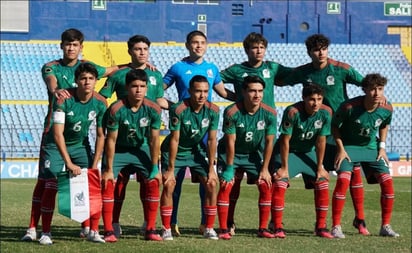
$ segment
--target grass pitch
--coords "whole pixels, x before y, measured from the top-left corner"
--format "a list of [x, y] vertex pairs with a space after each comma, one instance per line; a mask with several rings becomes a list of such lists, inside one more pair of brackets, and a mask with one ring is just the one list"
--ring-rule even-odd
[[[287, 233], [286, 239], [263, 239], [256, 236], [258, 221], [257, 199], [258, 194], [256, 186], [243, 184], [235, 215], [235, 219], [237, 226], [236, 235], [229, 241], [215, 241], [203, 239], [198, 232], [200, 217], [198, 190], [198, 185], [192, 184], [189, 179], [184, 182], [179, 213], [179, 224], [182, 237], [175, 237], [173, 241], [157, 242], [145, 241], [138, 233], [143, 218], [141, 204], [139, 198], [139, 185], [131, 180], [128, 186], [126, 200], [122, 211], [121, 220], [123, 235], [117, 243], [95, 244], [79, 238], [80, 224], [63, 217], [55, 212], [52, 228], [52, 232], [54, 244], [50, 246], [43, 246], [35, 242], [28, 243], [19, 241], [28, 226], [31, 204], [31, 196], [36, 180], [28, 179], [7, 179], [1, 180], [1, 216], [0, 251], [5, 253], [54, 252], [64, 253], [83, 252], [115, 253], [120, 252], [247, 252], [317, 252], [411, 252], [411, 178], [394, 178], [396, 200], [392, 220], [392, 228], [402, 236], [398, 238], [387, 238], [378, 236], [380, 225], [380, 190], [379, 185], [365, 185], [365, 212], [368, 228], [372, 235], [367, 237], [359, 235], [351, 225], [354, 214], [349, 192], [342, 220], [342, 225], [346, 239], [326, 239], [317, 237], [313, 235], [315, 216], [312, 190], [304, 190], [301, 178], [291, 179], [291, 185], [286, 194], [286, 204], [284, 216], [285, 229]], [[330, 197], [335, 184], [334, 178], [330, 185]], [[160, 229], [160, 216], [156, 222]], [[328, 224], [332, 222], [329, 217]], [[218, 225], [216, 218], [216, 230]]]

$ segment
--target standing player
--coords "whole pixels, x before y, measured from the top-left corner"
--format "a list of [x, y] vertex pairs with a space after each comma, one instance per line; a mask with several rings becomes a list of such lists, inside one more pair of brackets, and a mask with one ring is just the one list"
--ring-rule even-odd
[[[141, 69], [145, 71], [147, 75], [147, 90], [146, 97], [156, 102], [163, 108], [168, 108], [167, 102], [164, 97], [162, 74], [157, 70], [152, 70], [148, 64], [150, 53], [150, 40], [146, 37], [142, 35], [135, 35], [130, 37], [127, 43], [128, 49], [128, 53], [131, 58], [131, 62], [127, 64], [119, 66], [119, 70], [109, 76], [99, 93], [109, 99], [115, 92], [118, 99], [122, 99], [127, 97], [127, 92], [125, 80], [126, 74], [132, 69]], [[118, 173], [115, 187], [114, 196], [113, 225], [115, 235], [118, 239], [122, 232], [119, 220], [123, 202], [125, 198], [127, 184], [128, 184], [131, 172], [128, 167]], [[140, 198], [142, 203], [144, 203], [144, 199], [145, 189], [144, 184], [140, 184]], [[139, 179], [139, 175], [137, 175], [138, 181]], [[141, 227], [144, 228], [145, 224]]]
[[286, 237], [283, 227], [282, 221], [285, 199], [285, 192], [289, 185], [289, 178], [293, 178], [300, 173], [305, 174], [311, 181], [314, 185], [314, 193], [316, 217], [316, 223], [315, 232], [317, 236], [328, 238], [334, 238], [326, 229], [326, 223], [329, 199], [329, 173], [323, 168], [323, 161], [325, 153], [326, 142], [326, 138], [330, 134], [330, 126], [332, 115], [331, 109], [327, 106], [322, 104], [323, 100], [323, 90], [318, 86], [314, 84], [308, 84], [303, 88], [302, 95], [303, 100], [287, 107], [284, 112], [280, 128], [280, 136], [278, 141], [275, 146], [274, 155], [274, 163], [271, 167], [276, 170], [275, 179], [272, 195], [272, 216], [274, 224], [275, 237], [282, 238]]
[[[305, 41], [307, 52], [312, 61], [309, 63], [296, 67], [287, 77], [277, 83], [281, 85], [291, 85], [301, 83], [305, 86], [311, 83], [315, 83], [321, 86], [324, 92], [324, 104], [328, 105], [335, 112], [341, 103], [348, 99], [346, 88], [347, 82], [360, 87], [363, 76], [348, 64], [328, 58], [328, 52], [330, 41], [327, 37], [322, 34], [315, 34], [308, 37]], [[360, 234], [369, 235], [364, 218], [364, 193], [361, 172], [359, 166], [355, 166], [353, 170], [350, 186], [350, 191], [355, 211], [355, 217], [353, 221], [353, 226], [357, 228]], [[324, 165], [327, 170], [334, 170], [333, 157], [335, 156], [336, 146], [331, 135], [327, 140], [327, 144]], [[311, 189], [314, 187], [306, 177], [306, 175], [303, 175], [306, 189]]]
[[[59, 60], [55, 60], [45, 64], [42, 68], [42, 76], [47, 88], [49, 104], [48, 112], [45, 118], [45, 130], [52, 120], [52, 109], [53, 101], [56, 99], [69, 97], [70, 95], [66, 89], [76, 87], [75, 77], [74, 75], [75, 71], [80, 64], [86, 62], [90, 63], [95, 66], [98, 73], [98, 78], [105, 77], [117, 69], [117, 66], [105, 68], [86, 60], [79, 60], [79, 57], [83, 48], [84, 35], [77, 29], [72, 28], [64, 31], [61, 35], [61, 40], [60, 47], [63, 53], [63, 57]], [[24, 241], [31, 241], [36, 240], [37, 236], [36, 230], [41, 214], [40, 209], [41, 197], [45, 188], [45, 181], [39, 177], [33, 192], [31, 214], [29, 227], [22, 239]], [[81, 237], [86, 237], [90, 228], [87, 221], [82, 224]], [[45, 136], [46, 132], [42, 134]]]
[[338, 175], [337, 182], [333, 193], [332, 206], [332, 219], [333, 223], [332, 234], [337, 238], [345, 238], [341, 226], [341, 218], [345, 201], [346, 192], [349, 186], [353, 167], [355, 163], [360, 163], [369, 184], [374, 184], [379, 183], [381, 190], [381, 204], [382, 220], [380, 232], [381, 236], [399, 237], [399, 234], [392, 230], [390, 224], [394, 201], [395, 197], [392, 176], [391, 178], [388, 165], [389, 163], [385, 149], [385, 143], [389, 126], [392, 118], [392, 113], [393, 109], [390, 103], [384, 105], [380, 105], [380, 101], [384, 98], [384, 87], [387, 83], [387, 79], [379, 74], [367, 74], [362, 82], [362, 86], [365, 96], [359, 96], [342, 103], [333, 118], [332, 123], [332, 132], [336, 141], [337, 149], [335, 161], [335, 165]]
[[[242, 98], [242, 86], [244, 77], [253, 75], [254, 76], [259, 76], [265, 83], [265, 87], [263, 91], [263, 98], [262, 102], [274, 108], [275, 110], [274, 87], [276, 79], [281, 79], [291, 72], [291, 69], [272, 61], [266, 61], [264, 60], [268, 44], [267, 40], [263, 35], [253, 32], [248, 34], [243, 41], [243, 47], [248, 59], [248, 60], [242, 63], [232, 65], [219, 73], [224, 83], [232, 83], [239, 102]], [[235, 233], [234, 212], [240, 192], [240, 185], [245, 172], [239, 169], [236, 170], [235, 181], [231, 192], [228, 219], [228, 226], [232, 235]]]
[[[189, 53], [189, 56], [171, 66], [167, 72], [163, 79], [164, 83], [164, 88], [166, 89], [175, 84], [178, 94], [179, 102], [189, 97], [189, 84], [191, 79], [196, 75], [201, 75], [207, 78], [209, 85], [209, 90], [207, 100], [212, 101], [212, 89], [216, 91], [220, 96], [229, 100], [234, 101], [235, 99], [235, 94], [229, 90], [226, 89], [220, 77], [218, 69], [216, 65], [205, 60], [204, 58], [207, 48], [207, 38], [205, 34], [200, 31], [193, 31], [187, 34], [185, 46]], [[182, 183], [184, 179], [185, 170], [181, 169], [176, 177], [176, 186], [173, 195], [173, 203], [172, 226], [173, 233], [178, 237], [180, 234], [177, 224], [177, 215]], [[203, 185], [199, 184], [199, 193], [201, 200], [201, 207], [204, 206], [204, 192]], [[205, 223], [205, 216], [202, 211], [202, 214], [200, 230], [202, 230]]]
[[155, 226], [157, 211], [160, 199], [159, 186], [161, 176], [158, 170], [160, 116], [161, 108], [154, 102], [144, 97], [147, 91], [147, 75], [145, 71], [140, 69], [131, 69], [126, 76], [126, 81], [127, 97], [116, 102], [109, 107], [107, 114], [107, 120], [105, 125], [107, 132], [104, 155], [102, 165], [102, 175], [103, 187], [102, 191], [103, 203], [103, 217], [105, 236], [105, 242], [117, 242], [112, 224], [114, 200], [114, 181], [121, 170], [127, 167], [134, 172], [142, 176], [141, 183], [145, 184], [145, 202], [143, 206], [144, 211], [147, 215], [147, 226], [145, 234], [145, 239], [158, 241], [163, 239], [159, 235], [155, 233]]
[[[223, 127], [224, 137], [219, 141], [218, 152], [218, 165], [220, 176], [220, 189], [218, 195], [218, 210], [220, 230], [219, 238], [227, 240], [232, 239], [227, 226], [227, 221], [229, 205], [229, 197], [234, 181], [235, 170], [241, 169], [247, 173], [249, 182], [253, 182], [257, 184], [259, 192], [259, 224], [258, 237], [271, 238], [275, 236], [266, 230], [271, 208], [271, 189], [272, 181], [268, 167], [273, 148], [273, 144], [277, 125], [276, 111], [271, 107], [261, 102], [263, 95], [263, 91], [266, 84], [260, 77], [254, 76], [247, 76], [244, 81], [242, 93], [243, 97], [242, 101], [233, 104], [226, 108], [224, 112], [224, 123]], [[261, 150], [261, 142], [265, 142], [264, 151]]]
[[[107, 105], [105, 99], [94, 91], [94, 89], [98, 74], [96, 69], [91, 63], [82, 63], [76, 70], [75, 75], [76, 83], [78, 87], [67, 90], [68, 98], [60, 98], [54, 103], [53, 114], [53, 123], [45, 127], [45, 134], [42, 142], [39, 165], [39, 178], [44, 179], [45, 185], [41, 200], [42, 235], [39, 241], [41, 245], [49, 245], [53, 243], [51, 239], [51, 225], [55, 203], [55, 199], [57, 191], [57, 174], [62, 171], [63, 166], [66, 165], [66, 170], [75, 175], [81, 174], [81, 168], [88, 168], [97, 169], [97, 164], [103, 151], [104, 143], [104, 135], [102, 125], [102, 121]], [[101, 238], [98, 232], [100, 213], [91, 218], [91, 229], [87, 239], [96, 242], [105, 242]], [[89, 140], [89, 128], [96, 119], [96, 129], [97, 135], [94, 158], [92, 156]]]
[[[163, 184], [163, 190], [161, 198], [161, 215], [163, 226], [163, 240], [173, 240], [171, 229], [171, 218], [173, 207], [173, 203], [172, 196], [176, 182], [175, 177], [180, 170], [186, 170], [186, 166], [190, 168], [192, 177], [199, 177], [194, 181], [199, 181], [205, 187], [205, 199], [203, 208], [206, 217], [205, 230], [203, 236], [209, 239], [219, 239], [213, 228], [217, 209], [216, 203], [217, 193], [216, 189], [217, 185], [217, 176], [214, 167], [217, 143], [216, 142], [219, 119], [219, 107], [207, 101], [207, 97], [209, 92], [209, 84], [205, 76], [196, 75], [190, 81], [189, 98], [175, 104], [171, 108], [169, 114], [169, 127], [171, 134], [166, 137], [161, 146], [162, 156]], [[203, 144], [203, 140], [207, 134], [207, 145]]]

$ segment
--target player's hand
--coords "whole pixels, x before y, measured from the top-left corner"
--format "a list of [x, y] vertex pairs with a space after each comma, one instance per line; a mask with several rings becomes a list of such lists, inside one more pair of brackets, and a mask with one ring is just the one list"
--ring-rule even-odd
[[66, 169], [75, 176], [80, 175], [81, 173], [81, 168], [78, 166], [74, 164], [66, 164]]
[[106, 189], [107, 185], [107, 182], [110, 181], [113, 183], [114, 183], [114, 175], [112, 171], [104, 171], [102, 174], [102, 188], [103, 190]]
[[379, 101], [378, 104], [381, 106], [385, 106], [387, 104], [387, 100], [386, 97], [382, 97]]
[[146, 67], [150, 69], [151, 71], [155, 71], [156, 69], [156, 67], [152, 64], [148, 62], [146, 62]]
[[318, 182], [321, 179], [325, 179], [329, 181], [329, 173], [326, 169], [325, 170], [323, 166], [322, 166], [317, 169], [316, 181]]
[[217, 183], [218, 182], [218, 178], [216, 173], [213, 169], [213, 171], [211, 171], [208, 173], [208, 177], [206, 183], [207, 184], [213, 184], [213, 182]]
[[233, 179], [229, 181], [227, 181], [221, 178], [220, 181], [220, 188], [225, 189], [226, 189], [226, 187], [230, 184], [234, 185], [232, 184], [234, 184], [234, 179]]
[[167, 171], [163, 173], [163, 184], [167, 184], [168, 182], [172, 182], [176, 183], [176, 180], [174, 175], [174, 171], [167, 170]]
[[347, 159], [350, 163], [351, 161], [351, 160], [347, 153], [343, 150], [344, 151], [338, 151], [335, 157], [334, 163], [334, 167], [336, 171], [339, 171], [341, 164], [344, 159]]
[[274, 179], [277, 180], [281, 180], [287, 178], [285, 179], [289, 179], [288, 170], [287, 168], [283, 167], [282, 167], [278, 169], [274, 175]]
[[266, 182], [266, 183], [270, 189], [271, 185], [272, 187], [272, 178], [269, 172], [267, 171], [269, 170], [261, 170], [261, 172], [259, 174], [258, 183], [261, 183], [262, 181]]
[[385, 164], [389, 164], [389, 160], [387, 156], [386, 150], [382, 148], [380, 150], [379, 148], [377, 159], [378, 162], [381, 159], [385, 159], [383, 160], [387, 163]]
[[65, 98], [69, 98], [71, 96], [69, 92], [65, 89], [56, 89], [54, 92], [54, 96], [58, 99]]

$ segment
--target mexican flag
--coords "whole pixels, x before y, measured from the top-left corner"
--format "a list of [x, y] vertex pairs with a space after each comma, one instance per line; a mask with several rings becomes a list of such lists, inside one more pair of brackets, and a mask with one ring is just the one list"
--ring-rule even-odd
[[96, 169], [82, 169], [82, 173], [77, 176], [73, 176], [71, 173], [63, 172], [58, 175], [58, 207], [59, 213], [78, 222], [82, 222], [86, 220], [91, 216], [101, 211], [102, 206], [99, 171]]

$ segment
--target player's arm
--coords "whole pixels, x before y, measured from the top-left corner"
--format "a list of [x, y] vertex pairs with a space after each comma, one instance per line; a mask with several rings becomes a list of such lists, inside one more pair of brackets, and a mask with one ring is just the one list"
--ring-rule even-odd
[[231, 101], [236, 101], [236, 96], [234, 92], [230, 90], [225, 87], [223, 82], [221, 80], [221, 82], [213, 86], [213, 88], [217, 94], [221, 97]]
[[335, 170], [339, 170], [340, 168], [340, 166], [343, 160], [346, 159], [349, 161], [351, 160], [345, 150], [341, 136], [340, 130], [338, 126], [332, 125], [332, 128], [331, 128], [333, 136], [335, 140], [337, 149], [336, 155], [334, 161]]
[[156, 101], [159, 106], [163, 109], [167, 110], [169, 109], [171, 104], [172, 104], [172, 102], [167, 100], [166, 98], [162, 97], [158, 98], [157, 97]]
[[115, 66], [106, 67], [105, 70], [105, 72], [102, 77], [106, 77], [111, 75], [118, 70], [119, 70], [119, 66], [115, 65]]
[[44, 79], [49, 93], [56, 97], [56, 99], [66, 98], [70, 97], [70, 95], [68, 91], [64, 89], [59, 89], [58, 86], [58, 82], [56, 76], [52, 75], [49, 75]]
[[281, 134], [279, 138], [281, 165], [281, 166], [277, 171], [275, 177], [275, 179], [279, 180], [285, 178], [289, 178], [288, 169], [288, 159], [290, 147], [290, 143], [291, 135], [285, 134]]
[[174, 173], [175, 166], [175, 162], [177, 154], [179, 142], [180, 134], [180, 130], [172, 130], [170, 134], [169, 151], [169, 158], [167, 171], [163, 174], [164, 184], [171, 180], [175, 180]]
[[115, 152], [115, 147], [118, 135], [118, 130], [113, 130], [115, 131], [108, 131], [105, 142], [105, 148], [104, 153], [105, 151], [106, 166], [103, 171], [102, 176], [103, 186], [106, 187], [108, 181], [110, 181], [114, 182], [113, 165], [114, 158]]
[[383, 159], [385, 160], [387, 164], [389, 164], [389, 160], [387, 156], [386, 149], [386, 140], [389, 127], [389, 125], [385, 125], [385, 126], [380, 128], [379, 131], [379, 149], [378, 153], [377, 160]]
[[259, 174], [259, 180], [263, 180], [267, 183], [270, 188], [272, 183], [270, 172], [269, 174], [269, 163], [272, 155], [273, 149], [274, 135], [272, 134], [267, 134], [265, 137], [265, 144], [263, 156], [263, 162], [260, 173]]
[[65, 117], [65, 113], [62, 111], [54, 111], [53, 116], [54, 121], [53, 128], [54, 140], [59, 151], [65, 163], [67, 170], [71, 172], [75, 175], [80, 175], [81, 173], [81, 168], [78, 166], [72, 163], [69, 153], [68, 153], [65, 141], [64, 133], [65, 123], [64, 121]]
[[323, 164], [326, 147], [326, 136], [318, 136], [316, 140], [315, 147], [317, 162], [317, 176], [316, 180], [318, 180], [322, 178], [329, 180], [329, 174], [324, 168]]
[[150, 151], [152, 163], [152, 167], [150, 172], [149, 179], [153, 179], [155, 178], [159, 180], [160, 183], [161, 181], [161, 176], [159, 172], [158, 165], [159, 156], [160, 148], [160, 131], [159, 129], [151, 128], [150, 133]]
[[209, 170], [207, 183], [213, 181], [217, 182], [217, 177], [216, 172], [214, 166], [216, 157], [217, 143], [217, 130], [210, 130], [208, 133], [207, 147], [208, 153], [207, 151], [208, 156], [209, 166]]
[[104, 149], [105, 137], [103, 129], [103, 127], [96, 127], [96, 139], [95, 148], [95, 152], [93, 160], [92, 167], [93, 169], [97, 169], [98, 162], [99, 162], [102, 155]]

